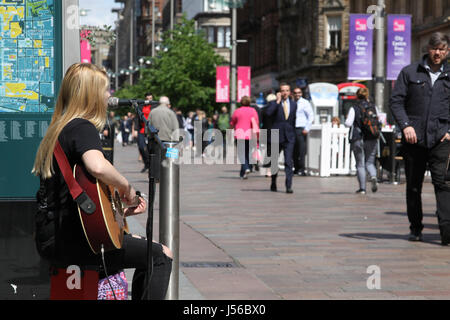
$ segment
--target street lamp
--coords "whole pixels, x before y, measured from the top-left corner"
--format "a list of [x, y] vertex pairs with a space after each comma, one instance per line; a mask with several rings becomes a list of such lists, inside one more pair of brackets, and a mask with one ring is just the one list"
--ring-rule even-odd
[[[116, 34], [115, 55], [115, 71], [117, 75], [119, 72], [119, 30], [120, 22], [123, 18], [122, 11], [122, 9], [118, 8], [114, 8], [110, 11], [117, 14], [117, 19], [115, 22], [116, 29], [115, 30]], [[116, 76], [115, 81], [115, 92], [117, 92], [119, 88], [119, 76]]]

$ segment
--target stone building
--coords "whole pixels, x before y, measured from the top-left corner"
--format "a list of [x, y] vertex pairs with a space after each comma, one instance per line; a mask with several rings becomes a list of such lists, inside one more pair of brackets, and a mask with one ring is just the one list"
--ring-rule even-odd
[[215, 50], [218, 54], [222, 56], [226, 61], [230, 62], [231, 32], [231, 20], [229, 7], [221, 0], [183, 0], [182, 7], [187, 19], [194, 19], [196, 23], [196, 29], [203, 31], [208, 42], [214, 44]]
[[[252, 82], [253, 92], [263, 92], [267, 93], [271, 90], [276, 90], [279, 82], [287, 82], [293, 85], [305, 85], [305, 78], [309, 83], [320, 82], [342, 83], [347, 81], [349, 38], [349, 18], [351, 13], [367, 13], [369, 6], [377, 4], [378, 0], [248, 0], [244, 7], [238, 10], [238, 38], [247, 40], [248, 44], [240, 44], [238, 48], [238, 61], [240, 65], [248, 65], [252, 67]], [[450, 34], [450, 0], [386, 0], [385, 14], [412, 14], [412, 59], [417, 60], [423, 55], [431, 32], [440, 31]], [[367, 81], [367, 85], [372, 88], [372, 81]]]
[[248, 0], [242, 9], [238, 9], [237, 38], [243, 40], [247, 40], [247, 43], [238, 43], [238, 65], [243, 66], [251, 66], [252, 70], [252, 92], [258, 94], [259, 92], [266, 93], [270, 92], [278, 87], [279, 65], [278, 52], [279, 54], [279, 42], [278, 38], [279, 30], [279, 13], [277, 0]]
[[[137, 29], [138, 34], [137, 38], [138, 42], [138, 56], [143, 57], [143, 56], [148, 57], [152, 56], [152, 41], [156, 42], [154, 43], [155, 52], [157, 47], [158, 49], [162, 39], [162, 15], [164, 0], [140, 0], [140, 15], [137, 19]], [[153, 18], [155, 18], [154, 24], [155, 28], [154, 34], [152, 31], [153, 23]], [[153, 1], [154, 3], [155, 13], [152, 15], [152, 11]], [[154, 36], [154, 39], [151, 38]]]
[[[387, 14], [408, 14], [412, 15], [412, 54], [411, 56], [413, 61], [420, 59], [425, 52], [430, 35], [434, 32], [440, 31], [450, 35], [450, 0], [385, 0], [385, 10]], [[352, 13], [366, 13], [369, 6], [378, 3], [374, 0], [351, 0], [350, 3]]]

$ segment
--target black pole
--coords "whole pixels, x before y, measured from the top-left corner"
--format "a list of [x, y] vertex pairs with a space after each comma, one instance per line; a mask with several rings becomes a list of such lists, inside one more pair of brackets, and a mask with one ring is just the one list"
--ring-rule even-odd
[[161, 152], [164, 148], [158, 136], [158, 130], [152, 126], [148, 120], [145, 117], [142, 111], [142, 107], [135, 101], [131, 101], [133, 106], [134, 107], [139, 118], [145, 125], [147, 140], [147, 150], [149, 154], [149, 164], [145, 164], [149, 167], [148, 175], [149, 179], [149, 184], [148, 193], [149, 197], [148, 212], [148, 216], [146, 228], [147, 246], [147, 268], [145, 280], [145, 286], [143, 292], [142, 300], [150, 300], [151, 293], [150, 290], [150, 286], [153, 270], [153, 254], [152, 250], [153, 234], [153, 214], [156, 185], [160, 175]]

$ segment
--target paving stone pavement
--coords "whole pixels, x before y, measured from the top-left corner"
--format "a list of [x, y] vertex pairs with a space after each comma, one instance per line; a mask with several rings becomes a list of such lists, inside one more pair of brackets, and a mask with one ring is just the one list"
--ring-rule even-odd
[[[256, 173], [251, 174], [248, 180], [239, 179], [239, 165], [182, 165], [180, 183], [180, 300], [277, 300], [281, 299], [296, 300], [368, 299], [372, 300], [397, 299], [450, 299], [450, 247], [441, 246], [435, 211], [435, 199], [432, 185], [427, 177], [423, 192], [424, 226], [424, 242], [407, 242], [409, 227], [405, 210], [405, 185], [381, 184], [377, 193], [363, 196], [354, 194], [357, 187], [356, 177], [294, 177], [294, 195], [284, 193], [284, 173], [279, 177], [277, 194], [269, 191], [270, 179]], [[138, 152], [135, 145], [125, 147], [115, 144], [115, 165], [136, 187], [146, 193], [148, 186], [147, 174], [141, 174], [142, 164], [138, 162]], [[157, 189], [154, 211], [154, 232], [156, 241], [158, 236], [159, 193]], [[380, 288], [368, 289], [378, 282], [371, 281], [377, 274], [367, 269], [375, 265], [380, 272]], [[143, 215], [133, 218], [141, 227], [145, 227], [148, 216]]]

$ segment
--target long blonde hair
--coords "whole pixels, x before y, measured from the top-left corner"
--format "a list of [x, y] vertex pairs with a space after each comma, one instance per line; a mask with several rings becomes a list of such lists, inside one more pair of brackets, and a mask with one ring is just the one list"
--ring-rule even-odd
[[107, 106], [105, 99], [105, 93], [109, 86], [109, 80], [105, 71], [94, 65], [78, 63], [71, 66], [68, 70], [62, 82], [61, 87], [52, 120], [45, 136], [38, 150], [32, 172], [36, 175], [46, 179], [52, 177], [54, 173], [53, 164], [53, 152], [57, 140], [61, 132], [66, 125], [74, 119], [79, 118], [85, 119], [91, 122], [99, 131], [102, 130], [106, 122]]

